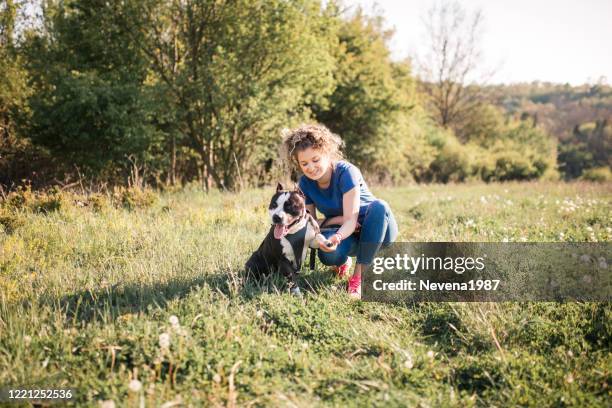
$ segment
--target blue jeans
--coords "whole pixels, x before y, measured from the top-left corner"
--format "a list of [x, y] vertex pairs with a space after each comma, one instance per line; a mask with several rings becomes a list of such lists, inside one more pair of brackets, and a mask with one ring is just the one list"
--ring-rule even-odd
[[[359, 238], [353, 234], [346, 238], [340, 243], [335, 251], [331, 252], [318, 251], [320, 261], [325, 265], [332, 266], [330, 265], [338, 266], [344, 264], [349, 256], [357, 256], [357, 264], [363, 264], [367, 265], [371, 264], [376, 253], [381, 246], [385, 246], [395, 241], [398, 234], [398, 227], [393, 214], [389, 206], [385, 201], [377, 199], [369, 205], [363, 218]], [[338, 228], [329, 229], [322, 231], [322, 234], [328, 238], [335, 234]]]

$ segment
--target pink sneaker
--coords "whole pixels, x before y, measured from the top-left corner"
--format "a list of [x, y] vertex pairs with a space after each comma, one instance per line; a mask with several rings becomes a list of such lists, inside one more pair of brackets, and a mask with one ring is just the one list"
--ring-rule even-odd
[[348, 276], [349, 276], [349, 269], [350, 269], [352, 265], [352, 261], [351, 257], [348, 257], [346, 262], [342, 265], [338, 266], [334, 266], [333, 269], [335, 273], [338, 278], [344, 278]]
[[348, 281], [347, 290], [350, 297], [354, 299], [359, 300], [361, 297], [361, 275], [353, 275]]

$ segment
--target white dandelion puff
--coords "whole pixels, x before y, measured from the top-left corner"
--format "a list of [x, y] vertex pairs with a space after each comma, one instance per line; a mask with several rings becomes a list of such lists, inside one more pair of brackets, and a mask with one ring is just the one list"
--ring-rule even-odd
[[179, 320], [177, 316], [175, 315], [171, 315], [169, 318], [169, 323], [173, 326], [179, 326]]
[[599, 268], [603, 269], [607, 269], [608, 267], [608, 265], [606, 259], [604, 257], [600, 257], [598, 261], [599, 267]]
[[430, 359], [433, 359], [435, 355], [434, 351], [430, 350], [429, 350], [426, 355], [428, 355], [426, 356]]
[[414, 363], [411, 355], [407, 353], [406, 354], [406, 360], [404, 361], [404, 365], [407, 369], [411, 369], [414, 367]]
[[142, 384], [138, 379], [134, 379], [132, 380], [131, 380], [128, 386], [129, 390], [136, 393], [140, 391], [142, 388]]

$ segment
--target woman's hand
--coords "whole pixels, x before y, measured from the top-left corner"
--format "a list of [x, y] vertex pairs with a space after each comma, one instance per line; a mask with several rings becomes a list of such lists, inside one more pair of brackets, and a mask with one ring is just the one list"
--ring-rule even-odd
[[324, 245], [320, 245], [320, 249], [324, 251], [325, 252], [332, 252], [336, 250], [338, 245], [341, 241], [342, 239], [340, 235], [338, 234], [334, 234], [327, 240], [333, 244], [330, 246]]
[[319, 244], [319, 249], [325, 252], [334, 252], [337, 248], [337, 244], [334, 244], [330, 247], [324, 244], [320, 245]]

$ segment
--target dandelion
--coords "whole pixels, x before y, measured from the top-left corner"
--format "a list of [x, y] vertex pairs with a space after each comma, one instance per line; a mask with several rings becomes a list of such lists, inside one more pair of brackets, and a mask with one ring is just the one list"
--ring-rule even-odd
[[566, 375], [565, 380], [566, 382], [571, 384], [572, 383], [574, 382], [574, 377], [572, 373], [570, 373]]
[[23, 339], [24, 344], [27, 348], [31, 343], [31, 339], [32, 340], [31, 336], [27, 335], [25, 335]]
[[559, 235], [559, 239], [562, 240], [563, 240], [565, 236], [563, 232], [560, 232]]
[[480, 199], [481, 203], [486, 204], [487, 202], [487, 200], [485, 196], [481, 196]]
[[573, 353], [570, 349], [569, 351], [568, 349], [567, 354], [569, 357], [573, 357]]
[[213, 381], [216, 383], [220, 383], [221, 381], [221, 376], [217, 373], [215, 373], [213, 377]]
[[598, 261], [599, 267], [599, 268], [603, 269], [607, 269], [608, 265], [606, 259], [604, 257], [600, 257]]
[[136, 393], [140, 391], [142, 388], [142, 384], [138, 379], [135, 379], [131, 380], [128, 386], [128, 389], [132, 392]]
[[465, 224], [467, 227], [471, 227], [475, 225], [475, 223], [473, 219], [468, 219]]
[[115, 404], [113, 400], [105, 400], [100, 402], [100, 407], [103, 408], [115, 408]]
[[171, 339], [169, 334], [167, 333], [163, 333], [159, 335], [159, 344], [160, 348], [164, 349], [168, 349], [170, 345], [170, 341]]
[[412, 369], [414, 366], [413, 360], [411, 355], [407, 353], [406, 354], [406, 359], [404, 362], [404, 366], [408, 369]]
[[429, 350], [426, 355], [428, 355], [426, 356], [430, 359], [433, 359], [435, 355], [434, 351], [430, 350]]
[[587, 231], [592, 232], [593, 230], [594, 229], [590, 226], [587, 226]]
[[169, 318], [169, 323], [174, 327], [179, 326], [179, 320], [177, 316], [173, 315], [172, 314]]

